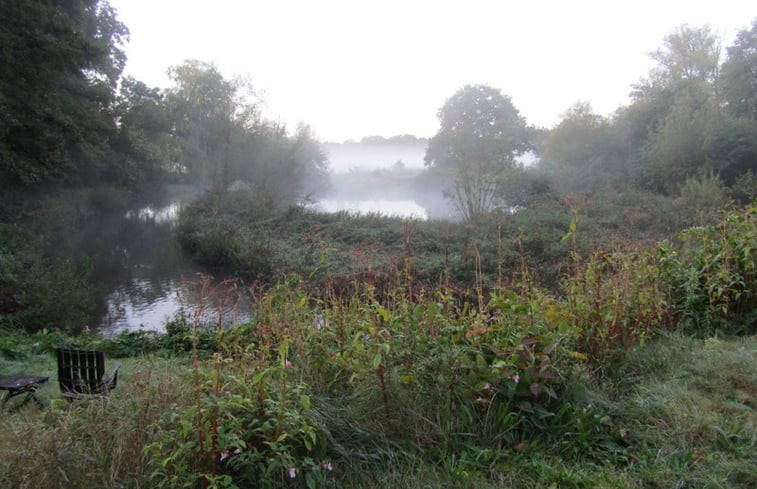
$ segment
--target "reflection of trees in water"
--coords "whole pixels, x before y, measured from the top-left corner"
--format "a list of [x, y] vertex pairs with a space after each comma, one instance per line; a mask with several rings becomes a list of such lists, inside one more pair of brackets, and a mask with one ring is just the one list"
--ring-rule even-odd
[[250, 301], [245, 288], [239, 283], [213, 281], [210, 277], [197, 275], [183, 280], [135, 279], [119, 287], [106, 297], [107, 310], [101, 322], [101, 331], [106, 334], [113, 334], [123, 330], [132, 330], [144, 325], [145, 329], [162, 330], [166, 322], [183, 310], [191, 321], [198, 320], [204, 324], [217, 324], [220, 313], [223, 326], [228, 326], [249, 320], [251, 313]]
[[91, 324], [100, 324], [104, 330], [136, 329], [141, 324], [150, 329], [162, 329], [166, 318], [170, 318], [182, 307], [190, 309], [194, 306], [197, 295], [193, 287], [199, 280], [199, 274], [205, 271], [193, 263], [183, 252], [176, 238], [176, 224], [177, 212], [181, 205], [180, 201], [140, 205], [126, 212], [115, 212], [93, 216], [86, 220], [75, 233], [68, 233], [60, 237], [58, 252], [75, 260], [88, 262], [91, 266], [93, 279], [101, 291], [96, 318], [92, 318]]

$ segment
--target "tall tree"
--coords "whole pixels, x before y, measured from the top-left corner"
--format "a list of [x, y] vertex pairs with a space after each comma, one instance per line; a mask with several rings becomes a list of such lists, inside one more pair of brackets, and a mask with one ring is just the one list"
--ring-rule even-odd
[[[707, 146], [710, 134], [723, 119], [718, 89], [720, 50], [720, 41], [709, 26], [694, 28], [683, 25], [664, 38], [663, 47], [650, 54], [658, 65], [652, 69], [648, 78], [634, 88], [632, 107], [623, 114], [628, 127], [642, 128], [646, 132], [644, 140], [640, 141], [635, 174], [639, 183], [649, 190], [675, 194], [688, 177], [700, 173], [708, 168], [718, 171], [721, 163], [712, 159]], [[635, 123], [629, 120], [629, 116], [642, 118]]]
[[745, 29], [739, 32], [733, 45], [727, 48], [727, 59], [722, 66], [721, 75], [721, 83], [724, 96], [730, 113], [736, 116], [749, 118], [757, 121], [757, 19], [754, 20], [750, 29]]
[[540, 142], [538, 150], [540, 155], [539, 167], [549, 171], [555, 178], [557, 187], [566, 192], [577, 190], [583, 190], [624, 177], [624, 167], [617, 161], [620, 149], [616, 141], [616, 136], [608, 119], [595, 113], [588, 102], [579, 102], [566, 111], [558, 125], [546, 133]]
[[236, 127], [244, 127], [248, 124], [245, 118], [254, 119], [258, 116], [253, 104], [244, 104], [241, 99], [241, 85], [234, 81], [226, 80], [214, 65], [195, 60], [188, 60], [183, 64], [169, 69], [169, 75], [176, 85], [168, 91], [168, 100], [175, 126], [175, 131], [182, 144], [182, 163], [194, 180], [206, 185], [223, 188], [231, 182], [231, 162], [232, 139]]
[[175, 163], [178, 158], [178, 142], [172, 133], [173, 125], [163, 92], [156, 88], [150, 88], [142, 82], [127, 76], [121, 83], [119, 98], [114, 110], [118, 123], [118, 133], [112, 144], [120, 163], [112, 168], [114, 179], [133, 188], [144, 188], [160, 184], [169, 176], [177, 176], [181, 174]]
[[115, 123], [110, 112], [115, 97], [116, 87], [126, 59], [121, 45], [127, 37], [127, 29], [118, 19], [107, 1], [93, 0], [46, 1], [37, 0], [17, 0], [0, 2], [0, 88], [0, 185], [31, 185], [36, 183], [62, 180], [85, 181], [100, 178], [108, 141], [115, 131]]
[[464, 218], [469, 219], [491, 211], [496, 207], [498, 181], [506, 171], [515, 167], [516, 157], [530, 148], [529, 134], [525, 121], [509, 98], [496, 89], [485, 85], [468, 85], [457, 91], [439, 110], [440, 129], [430, 141], [425, 158], [426, 164], [450, 172], [453, 182], [448, 194]]
[[662, 48], [654, 51], [650, 55], [658, 64], [651, 74], [654, 81], [666, 84], [683, 80], [695, 80], [712, 83], [717, 79], [721, 52], [720, 40], [712, 31], [711, 27], [706, 25], [698, 28], [693, 28], [683, 24], [665, 37]]

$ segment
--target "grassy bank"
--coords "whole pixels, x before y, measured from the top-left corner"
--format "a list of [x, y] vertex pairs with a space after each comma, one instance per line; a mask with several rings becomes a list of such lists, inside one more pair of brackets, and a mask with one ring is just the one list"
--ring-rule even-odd
[[[46, 410], [25, 409], [9, 414], [0, 439], [3, 456], [2, 482], [15, 487], [89, 487], [259, 487], [268, 488], [301, 487], [751, 487], [755, 484], [757, 340], [755, 336], [755, 207], [724, 211], [716, 224], [689, 229], [676, 242], [622, 250], [596, 248], [582, 260], [576, 219], [563, 240], [572, 250], [559, 292], [538, 286], [526, 265], [512, 286], [485, 285], [480, 264], [475, 269], [473, 289], [465, 293], [448, 279], [423, 287], [405, 267], [382, 286], [363, 272], [341, 277], [344, 287], [338, 292], [336, 275], [325, 275], [322, 289], [313, 290], [311, 275], [243, 289], [206, 282], [195, 303], [200, 305], [169, 323], [165, 336], [139, 331], [105, 339], [87, 334], [73, 338], [45, 330], [29, 336], [9, 331], [0, 344], [4, 376], [23, 371], [53, 376], [52, 349], [62, 345], [104, 349], [109, 358], [125, 357], [121, 385], [109, 399], [68, 405], [56, 398], [55, 385], [47, 384], [41, 394], [52, 401]], [[199, 323], [205, 304], [233, 301], [241, 293], [250, 295], [256, 312], [251, 322], [228, 329]]]
[[[597, 247], [620, 248], [641, 244], [646, 245], [670, 236], [693, 222], [693, 215], [671, 199], [639, 192], [613, 190], [571, 203], [562, 202], [550, 195], [512, 213], [493, 214], [469, 222], [426, 221], [346, 213], [320, 213], [302, 207], [274, 210], [261, 207], [255, 196], [243, 191], [206, 195], [182, 211], [179, 234], [182, 244], [199, 262], [232, 270], [246, 278], [272, 282], [283, 276], [296, 275], [321, 288], [328, 278], [337, 282], [359, 278], [380, 287], [406, 281], [409, 276], [420, 286], [434, 288], [441, 284], [452, 284], [463, 289], [482, 284], [486, 287], [521, 282], [525, 268], [536, 283], [556, 290], [560, 280], [572, 266], [569, 256], [572, 250], [586, 256]], [[580, 221], [580, 231], [572, 242], [564, 239], [572, 221]]]
[[[569, 392], [563, 393], [560, 409], [543, 418], [541, 426], [514, 427], [482, 444], [482, 433], [444, 429], [444, 424], [462, 423], [466, 410], [445, 413], [429, 399], [419, 399], [431, 389], [403, 386], [402, 379], [386, 379], [391, 412], [385, 414], [376, 374], [353, 380], [349, 390], [326, 385], [304, 391], [301, 382], [312, 377], [302, 369], [303, 358], [290, 355], [292, 367], [278, 369], [290, 379], [292, 409], [309, 419], [320, 439], [309, 453], [288, 450], [291, 457], [284, 466], [268, 461], [274, 468], [263, 487], [418, 487], [593, 487], [622, 488], [693, 487], [750, 488], [757, 484], [757, 407], [754, 401], [757, 384], [757, 338], [697, 340], [670, 333], [642, 347], [631, 348], [603, 374], [593, 368], [576, 368]], [[47, 351], [2, 361], [3, 372], [22, 371], [52, 376], [39, 393], [50, 405], [41, 411], [31, 407], [5, 414], [0, 436], [1, 480], [5, 487], [27, 488], [64, 487], [180, 487], [173, 468], [197, 438], [195, 415], [182, 419], [180, 413], [195, 412], [194, 386], [198, 383], [189, 356], [169, 357], [153, 354], [122, 359], [121, 383], [108, 400], [67, 404], [59, 398], [54, 379], [54, 359]], [[240, 403], [237, 378], [251, 373], [229, 358], [222, 368], [222, 390], [219, 416], [232, 408], [222, 402]], [[226, 445], [216, 447], [217, 474], [239, 474], [229, 462], [242, 455]], [[304, 427], [288, 409], [284, 411], [286, 431], [295, 440], [280, 442], [282, 449], [267, 456], [288, 454], [282, 447], [303, 444], [296, 427]], [[262, 416], [260, 429], [279, 416], [278, 404], [269, 418]], [[211, 360], [200, 369], [214, 378], [215, 364]], [[295, 478], [288, 478], [289, 464], [296, 469]], [[219, 428], [219, 440], [231, 434]], [[234, 487], [218, 479], [217, 487]], [[308, 410], [301, 404], [307, 391]], [[484, 413], [489, 408], [473, 401]], [[182, 463], [198, 463], [194, 458]]]

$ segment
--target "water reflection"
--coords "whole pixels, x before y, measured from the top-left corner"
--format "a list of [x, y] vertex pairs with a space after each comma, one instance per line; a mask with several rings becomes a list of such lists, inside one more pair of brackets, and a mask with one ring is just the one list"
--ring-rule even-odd
[[175, 318], [183, 311], [190, 322], [197, 319], [204, 324], [218, 324], [219, 314], [223, 326], [227, 327], [250, 320], [251, 316], [250, 302], [243, 287], [225, 283], [212, 282], [208, 285], [203, 282], [203, 276], [197, 276], [193, 279], [176, 277], [158, 282], [148, 279], [134, 279], [113, 291], [106, 299], [107, 312], [101, 320], [100, 333], [109, 336], [125, 331], [140, 329], [162, 332], [167, 322]]
[[149, 206], [138, 209], [128, 210], [125, 215], [125, 219], [135, 219], [143, 222], [152, 221], [158, 224], [168, 223], [173, 225], [177, 222], [179, 213], [182, 207], [180, 202], [174, 202], [164, 207], [158, 208]]
[[407, 199], [392, 200], [384, 199], [369, 199], [355, 200], [333, 199], [325, 199], [314, 204], [314, 208], [326, 212], [330, 212], [347, 211], [361, 214], [376, 213], [388, 216], [426, 220], [428, 219], [428, 213], [426, 209], [413, 200]]
[[[109, 216], [92, 224], [93, 229], [88, 238], [79, 243], [79, 249], [87, 255], [93, 264], [95, 279], [104, 291], [105, 296], [97, 322], [99, 332], [107, 336], [123, 331], [142, 329], [162, 331], [168, 321], [183, 309], [190, 318], [202, 303], [205, 310], [200, 320], [214, 323], [218, 321], [218, 303], [220, 282], [226, 275], [220, 271], [210, 271], [195, 264], [183, 251], [176, 238], [177, 219], [184, 201], [178, 199], [172, 202], [154, 203], [134, 208], [123, 214]], [[221, 315], [224, 324], [248, 320], [250, 316], [249, 300], [244, 300], [235, 306], [236, 300], [228, 300]], [[217, 276], [219, 281], [204, 285], [200, 277], [206, 274]], [[210, 289], [204, 295], [200, 291]]]
[[[200, 308], [203, 312], [200, 321], [218, 323], [219, 300], [225, 299], [220, 315], [224, 325], [250, 320], [251, 314], [250, 301], [242, 283], [222, 282], [227, 274], [219, 271], [210, 271], [195, 264], [183, 251], [176, 238], [178, 216], [182, 206], [182, 200], [172, 202], [151, 204], [135, 208], [121, 215], [113, 215], [90, 224], [92, 228], [74, 244], [79, 251], [87, 254], [93, 265], [96, 280], [104, 291], [105, 297], [97, 324], [100, 333], [109, 336], [124, 331], [141, 329], [163, 331], [166, 323], [183, 310], [190, 318]], [[428, 212], [414, 200], [398, 200], [376, 199], [356, 200], [334, 199], [319, 201], [314, 207], [326, 212], [347, 211], [359, 213], [377, 213], [408, 218], [428, 219]], [[203, 284], [201, 277], [206, 274], [217, 276], [217, 281]]]

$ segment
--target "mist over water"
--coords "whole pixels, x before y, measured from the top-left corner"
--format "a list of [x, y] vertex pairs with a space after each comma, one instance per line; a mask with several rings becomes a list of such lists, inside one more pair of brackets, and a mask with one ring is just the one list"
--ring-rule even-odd
[[[93, 260], [96, 278], [104, 291], [103, 307], [95, 324], [100, 333], [110, 336], [122, 331], [145, 330], [163, 331], [166, 323], [183, 310], [190, 317], [201, 306], [205, 309], [201, 321], [212, 323], [218, 322], [218, 302], [214, 296], [206, 297], [201, 305], [199, 294], [203, 275], [213, 275], [215, 286], [223, 281], [231, 271], [208, 270], [196, 264], [184, 252], [175, 237], [180, 210], [197, 196], [196, 191], [183, 195], [143, 203], [119, 215], [112, 215], [101, 221], [92, 223], [92, 235], [97, 235], [84, 250]], [[417, 140], [409, 143], [353, 143], [327, 145], [331, 166], [330, 184], [309, 208], [323, 212], [345, 211], [357, 214], [375, 214], [412, 219], [450, 219], [455, 217], [454, 211], [442, 195], [443, 182], [430, 175], [423, 162], [427, 141]], [[239, 283], [233, 299], [221, 310], [222, 323], [229, 324], [250, 319], [252, 312], [243, 284]]]
[[388, 200], [390, 199], [363, 199], [359, 200], [339, 199], [322, 199], [312, 206], [315, 210], [331, 213], [342, 211], [359, 214], [380, 214], [392, 217], [398, 217], [425, 220], [429, 218], [427, 210], [414, 200], [408, 199]]
[[443, 197], [444, 182], [429, 172], [424, 163], [428, 140], [411, 138], [407, 140], [378, 140], [325, 145], [329, 158], [331, 172], [330, 185], [320, 196], [313, 208], [328, 212], [345, 211], [362, 214], [375, 213], [397, 217], [419, 219], [456, 219], [454, 208]]
[[351, 171], [365, 171], [389, 168], [396, 165], [400, 162], [403, 168], [414, 169], [424, 169], [424, 160], [427, 144], [427, 140], [419, 139], [414, 141], [404, 142], [396, 142], [389, 140], [378, 142], [363, 142], [327, 143], [323, 145], [329, 157], [330, 168], [333, 173], [345, 173]]
[[[226, 278], [227, 271], [209, 270], [196, 264], [185, 254], [176, 238], [176, 228], [180, 209], [197, 195], [192, 192], [166, 200], [158, 200], [136, 206], [123, 214], [110, 215], [89, 224], [98, 238], [87, 240], [80, 247], [92, 260], [94, 278], [104, 293], [103, 307], [92, 325], [102, 334], [109, 336], [123, 331], [144, 330], [163, 331], [166, 323], [183, 310], [190, 317], [200, 304], [203, 275], [215, 276], [215, 285]], [[235, 301], [221, 310], [224, 325], [250, 318], [249, 300]], [[218, 303], [213, 295], [202, 299], [205, 310], [201, 320], [209, 322], [218, 322]]]

